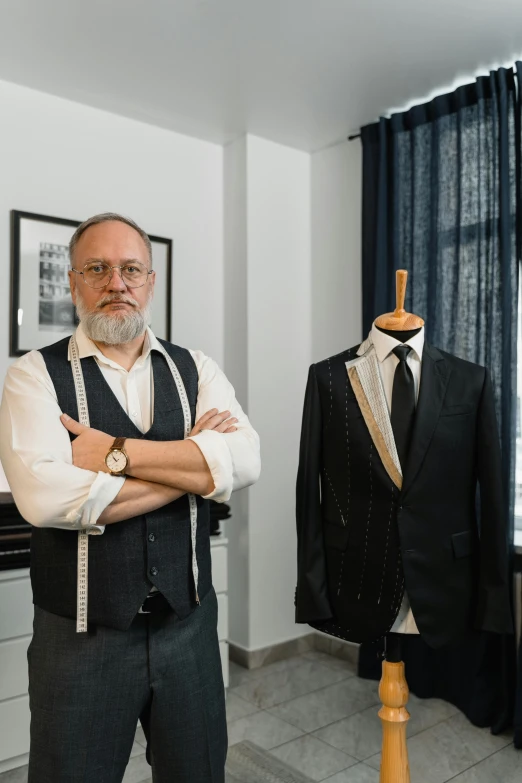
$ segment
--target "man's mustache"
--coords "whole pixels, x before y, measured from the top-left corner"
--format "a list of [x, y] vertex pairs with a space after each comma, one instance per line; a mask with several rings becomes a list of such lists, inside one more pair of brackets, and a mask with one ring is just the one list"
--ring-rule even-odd
[[115, 303], [127, 303], [135, 307], [139, 307], [139, 303], [131, 297], [125, 296], [108, 296], [103, 298], [96, 303], [96, 308], [101, 308], [108, 304]]

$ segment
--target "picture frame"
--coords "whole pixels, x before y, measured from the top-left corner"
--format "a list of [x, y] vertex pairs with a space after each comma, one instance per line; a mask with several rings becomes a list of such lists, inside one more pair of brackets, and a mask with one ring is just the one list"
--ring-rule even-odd
[[[68, 255], [68, 244], [80, 221], [11, 209], [11, 257], [9, 355], [17, 358], [32, 350], [47, 346], [73, 333], [78, 321], [71, 298], [67, 271], [70, 267]], [[156, 280], [151, 327], [157, 337], [170, 341], [171, 328], [172, 240], [149, 234], [152, 250], [152, 267], [156, 273]]]

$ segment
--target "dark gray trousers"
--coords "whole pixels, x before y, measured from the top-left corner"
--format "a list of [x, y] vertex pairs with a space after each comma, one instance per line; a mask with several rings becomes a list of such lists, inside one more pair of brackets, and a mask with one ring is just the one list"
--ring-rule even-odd
[[35, 607], [34, 634], [28, 651], [31, 718], [31, 741], [28, 783], [121, 783], [132, 747], [138, 719], [142, 724], [148, 743], [147, 753], [154, 783], [224, 783], [227, 740], [224, 690], [217, 632], [217, 599], [213, 588], [193, 613], [181, 622], [172, 611], [157, 615], [138, 615], [129, 630], [124, 632], [101, 626], [90, 628], [88, 633], [76, 634], [74, 620], [55, 615]]

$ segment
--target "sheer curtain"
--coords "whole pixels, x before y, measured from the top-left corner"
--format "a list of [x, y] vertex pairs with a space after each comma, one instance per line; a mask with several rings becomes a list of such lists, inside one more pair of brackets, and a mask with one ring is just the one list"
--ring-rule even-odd
[[[522, 75], [522, 63], [511, 69], [501, 69], [453, 92], [362, 129], [363, 157], [363, 328], [366, 335], [375, 317], [394, 308], [396, 269], [405, 268], [409, 273], [406, 308], [426, 319], [426, 339], [434, 345], [470, 361], [488, 366], [492, 374], [501, 439], [506, 496], [509, 500], [510, 535], [512, 544], [515, 463], [518, 275], [521, 245], [521, 129], [518, 90]], [[420, 696], [437, 695], [458, 705], [474, 723], [501, 729], [510, 722], [513, 708], [515, 652], [512, 638], [481, 634], [460, 650], [435, 653], [420, 640], [408, 636], [405, 655], [410, 686]], [[360, 675], [376, 675], [375, 649], [361, 650]]]

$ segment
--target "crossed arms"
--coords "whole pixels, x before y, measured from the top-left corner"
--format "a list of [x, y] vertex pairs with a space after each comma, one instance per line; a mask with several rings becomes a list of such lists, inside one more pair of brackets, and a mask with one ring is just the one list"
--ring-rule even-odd
[[204, 413], [213, 408], [230, 413], [237, 421], [233, 424], [235, 431], [220, 431], [219, 427], [197, 430], [185, 441], [161, 442], [129, 439], [125, 444], [130, 466], [130, 478], [110, 476], [104, 463], [100, 464], [113, 441], [113, 434], [91, 430], [83, 440], [92, 454], [81, 457], [82, 435], [71, 444], [68, 431], [60, 419], [61, 413], [54, 388], [41, 353], [34, 351], [22, 357], [8, 369], [0, 412], [0, 458], [16, 503], [23, 517], [35, 526], [69, 529], [85, 529], [94, 534], [103, 533], [103, 525], [132, 517], [160, 507], [189, 491], [219, 501], [229, 500], [231, 492], [256, 482], [260, 471], [259, 438], [235, 397], [234, 389], [216, 364], [209, 357], [198, 356], [199, 382], [196, 418], [198, 425]]

